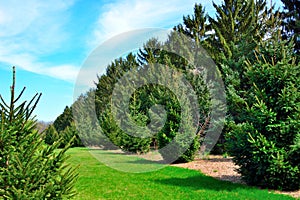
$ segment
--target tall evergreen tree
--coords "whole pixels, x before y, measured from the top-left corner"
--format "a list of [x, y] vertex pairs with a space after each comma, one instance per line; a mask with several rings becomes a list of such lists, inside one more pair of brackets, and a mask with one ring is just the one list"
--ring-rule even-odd
[[[151, 60], [147, 63], [157, 63], [172, 69], [183, 74], [185, 78], [192, 85], [193, 89], [196, 93], [198, 100], [199, 109], [197, 114], [201, 117], [198, 122], [199, 126], [198, 127], [202, 137], [205, 135], [201, 129], [209, 123], [209, 114], [210, 104], [209, 100], [211, 91], [208, 90], [209, 80], [208, 82], [209, 77], [214, 76], [215, 69], [210, 71], [204, 67], [211, 67], [211, 60], [207, 59], [206, 55], [199, 45], [201, 45], [194, 38], [188, 37], [186, 32], [180, 34], [173, 32], [165, 43], [161, 45], [159, 51], [156, 47], [152, 49], [152, 55], [156, 53], [156, 60], [153, 62], [153, 57], [149, 51], [138, 55], [144, 59], [151, 58]], [[155, 103], [165, 105], [167, 110], [168, 115], [166, 123], [162, 130], [157, 135], [160, 149], [167, 146], [178, 133], [177, 131], [181, 117], [180, 111], [185, 105], [179, 104], [177, 99], [166, 91], [159, 87], [153, 87], [145, 93], [152, 98], [152, 103]], [[177, 161], [185, 162], [192, 160], [199, 147], [200, 135], [193, 134], [194, 139], [187, 150]], [[168, 154], [162, 150], [161, 152], [166, 158], [173, 153]], [[183, 96], [190, 96], [186, 91], [181, 91]], [[186, 147], [184, 143], [179, 143], [178, 148]], [[178, 85], [174, 84], [174, 89], [178, 90]], [[173, 29], [177, 30], [180, 29], [180, 26], [176, 28]], [[187, 126], [191, 127], [194, 125], [190, 124]], [[151, 95], [155, 93], [155, 98]], [[142, 105], [145, 105], [144, 100]], [[208, 85], [205, 85], [205, 80], [206, 82]], [[183, 24], [181, 28], [184, 28]], [[215, 85], [216, 83], [211, 84]]]
[[69, 126], [70, 126], [73, 121], [73, 119], [72, 108], [68, 106], [66, 106], [62, 114], [57, 117], [53, 123], [53, 125], [58, 133], [59, 132], [60, 132], [67, 128]]
[[214, 50], [213, 52], [218, 56], [212, 55], [217, 63], [222, 62], [225, 60], [231, 59], [238, 63], [240, 58], [247, 57], [257, 45], [260, 40], [261, 42], [262, 36], [260, 30], [261, 26], [259, 22], [259, 18], [264, 10], [266, 4], [265, 1], [259, 1], [256, 3], [252, 0], [225, 0], [221, 5], [213, 4], [213, 5], [216, 10], [216, 18], [209, 17], [209, 22], [210, 20], [212, 30], [214, 33], [211, 38], [211, 45]]
[[281, 37], [275, 37], [271, 39], [264, 41], [257, 50], [256, 62], [247, 62], [245, 65], [247, 70], [244, 76], [248, 77], [249, 89], [242, 99], [245, 108], [239, 114], [242, 121], [238, 123], [228, 136], [228, 149], [235, 163], [240, 166], [239, 172], [241, 173], [243, 178], [248, 184], [275, 189], [292, 190], [296, 190], [300, 188], [300, 175], [299, 142], [300, 118], [300, 87], [299, 89], [300, 82], [299, 65], [295, 61], [295, 55], [292, 48], [292, 43], [287, 43], [287, 41], [277, 40]]
[[[249, 0], [245, 1], [239, 0], [225, 0], [221, 5], [213, 4], [216, 10], [216, 17], [212, 17], [205, 15], [205, 11], [201, 5], [195, 4], [193, 16], [188, 16], [183, 18], [183, 25], [177, 25], [174, 29], [192, 38], [196, 41], [200, 41], [200, 43], [209, 53], [216, 63], [222, 75], [226, 88], [229, 116], [233, 117], [229, 120], [227, 124], [228, 126], [230, 120], [236, 120], [237, 113], [241, 106], [243, 106], [238, 103], [242, 101], [237, 93], [246, 89], [245, 86], [246, 81], [242, 79], [245, 69], [243, 69], [243, 62], [251, 56], [254, 57], [253, 50], [257, 47], [264, 36], [262, 34], [267, 28], [259, 21], [266, 21], [268, 11], [266, 8], [266, 2], [263, 0], [254, 2], [254, 0]], [[224, 138], [222, 133], [220, 140], [221, 143], [224, 143]], [[231, 129], [230, 127], [226, 126], [224, 132]], [[220, 150], [222, 151], [223, 146]]]
[[184, 34], [191, 38], [193, 38], [197, 44], [204, 40], [205, 36], [207, 36], [207, 32], [211, 29], [208, 28], [210, 28], [207, 23], [208, 19], [208, 17], [203, 6], [200, 4], [195, 4], [194, 8], [194, 12], [192, 16], [191, 15], [183, 16], [183, 24], [180, 24], [174, 27], [174, 30]]
[[[99, 122], [98, 117], [95, 113], [95, 91], [92, 89], [85, 94], [80, 95], [76, 101], [72, 104], [75, 125], [79, 133], [78, 134], [83, 145], [90, 147], [97, 147], [95, 146], [101, 147], [104, 149], [116, 149], [116, 147], [107, 137], [108, 133], [104, 133], [107, 129], [112, 135], [115, 131], [111, 131], [107, 128], [99, 128]], [[104, 115], [104, 109], [103, 114]], [[111, 124], [106, 124], [109, 125]]]
[[[122, 76], [124, 76], [127, 72], [135, 70], [138, 66], [138, 62], [135, 56], [131, 53], [125, 58], [121, 58], [117, 59], [107, 67], [106, 74], [98, 78], [98, 82], [96, 85], [95, 96], [96, 112], [99, 122], [101, 129], [102, 134], [109, 138], [110, 142], [122, 149], [126, 151], [143, 153], [148, 152], [150, 148], [151, 138], [143, 138], [137, 137], [130, 135], [131, 130], [127, 132], [121, 129], [121, 128], [112, 114], [111, 108], [112, 104], [112, 95], [116, 85]], [[136, 113], [138, 109], [138, 105], [131, 104], [132, 110], [130, 111], [135, 112], [130, 118], [135, 118], [135, 122], [138, 124], [140, 123], [144, 124], [145, 120], [143, 120], [144, 116]], [[115, 147], [111, 145], [107, 145], [109, 146], [104, 148], [110, 148]], [[100, 144], [106, 144], [105, 140], [100, 142]], [[124, 101], [119, 103], [125, 103]], [[122, 116], [126, 118], [126, 115]], [[125, 99], [120, 99], [121, 101]], [[120, 91], [121, 93], [124, 91]], [[126, 86], [127, 84], [123, 85]]]

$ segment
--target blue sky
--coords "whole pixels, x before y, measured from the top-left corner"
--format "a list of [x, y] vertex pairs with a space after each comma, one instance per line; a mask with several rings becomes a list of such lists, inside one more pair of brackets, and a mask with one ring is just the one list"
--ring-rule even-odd
[[[98, 46], [105, 41], [114, 36], [123, 32], [143, 28], [171, 28], [181, 22], [183, 15], [192, 14], [195, 0], [171, 0], [167, 1], [151, 0], [68, 0], [64, 1], [58, 0], [47, 1], [33, 0], [19, 1], [21, 0], [12, 0], [8, 1], [0, 0], [0, 94], [7, 100], [9, 96], [9, 87], [11, 83], [11, 74], [12, 66], [16, 66], [17, 75], [17, 90], [19, 91], [25, 86], [27, 87], [23, 100], [31, 98], [35, 93], [40, 92], [43, 94], [35, 112], [39, 120], [52, 121], [62, 112], [66, 105], [72, 105], [73, 99], [74, 87], [77, 75], [82, 65], [89, 54]], [[202, 3], [206, 8], [206, 12], [213, 13], [212, 1], [197, 1]], [[214, 2], [219, 4], [222, 0], [216, 0]], [[104, 70], [99, 69], [99, 72]]]

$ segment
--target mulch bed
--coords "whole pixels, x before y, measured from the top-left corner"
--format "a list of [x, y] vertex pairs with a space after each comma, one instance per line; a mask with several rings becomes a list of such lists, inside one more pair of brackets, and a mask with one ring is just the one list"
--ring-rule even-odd
[[[181, 167], [195, 170], [199, 170], [204, 174], [221, 180], [228, 181], [236, 183], [245, 184], [241, 179], [241, 178], [240, 174], [235, 171], [239, 168], [233, 163], [232, 158], [225, 158], [221, 156], [219, 156], [211, 155], [203, 159], [196, 159], [192, 162], [187, 163], [173, 164], [171, 165], [174, 166]], [[289, 195], [295, 198], [300, 198], [300, 190], [291, 192], [274, 191], [274, 192]]]

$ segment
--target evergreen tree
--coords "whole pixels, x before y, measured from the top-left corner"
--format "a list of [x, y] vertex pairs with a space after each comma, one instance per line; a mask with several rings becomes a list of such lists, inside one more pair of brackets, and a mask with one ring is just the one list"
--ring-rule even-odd
[[250, 0], [245, 1], [239, 0], [227, 0], [220, 6], [214, 4], [216, 11], [216, 18], [209, 18], [213, 32], [214, 32], [208, 40], [212, 49], [213, 54], [211, 54], [222, 74], [225, 86], [228, 111], [228, 115], [222, 135], [221, 135], [219, 143], [215, 149], [217, 153], [222, 153], [224, 150], [225, 134], [232, 129], [231, 125], [242, 121], [240, 113], [244, 112], [243, 98], [249, 88], [247, 77], [244, 75], [246, 70], [244, 63], [247, 60], [254, 61], [255, 59], [254, 50], [257, 49], [261, 42], [269, 38], [272, 38], [274, 34], [277, 34], [278, 14], [273, 14], [274, 7], [267, 9], [265, 0], [258, 1]]
[[106, 73], [100, 77], [98, 77], [98, 83], [96, 83], [95, 98], [96, 110], [97, 116], [101, 116], [99, 115], [111, 104], [109, 104], [114, 87], [115, 84], [117, 83], [118, 79], [132, 68], [134, 68], [138, 65], [135, 58], [133, 54], [129, 54], [126, 59], [122, 58], [117, 59], [109, 65], [106, 69]]
[[188, 15], [187, 16], [183, 16], [183, 24], [180, 24], [174, 27], [174, 30], [184, 34], [191, 38], [193, 38], [197, 44], [204, 40], [207, 35], [207, 33], [210, 29], [210, 28], [207, 23], [208, 19], [208, 17], [206, 13], [205, 14], [205, 10], [201, 4], [195, 4], [194, 8], [194, 12], [192, 16]]
[[[153, 68], [158, 63], [167, 66], [184, 74], [185, 78], [191, 81], [199, 98], [199, 103], [202, 107], [199, 112], [201, 112], [201, 122], [204, 121], [208, 114], [208, 92], [206, 87], [203, 82], [202, 73], [196, 73], [194, 68], [189, 66], [186, 58], [191, 58], [192, 60], [201, 55], [192, 55], [190, 49], [196, 48], [195, 41], [183, 41], [174, 34], [172, 35], [166, 44], [161, 44], [155, 39], [149, 40], [139, 52], [137, 59], [130, 54], [126, 59], [118, 59], [108, 66], [106, 74], [100, 77], [95, 91], [96, 97], [96, 110], [103, 133], [116, 145], [127, 151], [140, 152], [148, 152], [151, 142], [158, 140], [159, 148], [164, 148], [171, 141], [177, 137], [177, 151], [184, 155], [181, 156], [173, 151], [168, 154], [162, 155], [167, 159], [172, 159], [171, 154], [180, 157], [178, 161], [191, 161], [199, 147], [199, 138], [196, 134], [191, 132], [192, 126], [190, 123], [197, 123], [194, 119], [190, 119], [185, 128], [187, 136], [193, 138], [190, 145], [185, 143], [189, 138], [184, 138], [184, 134], [176, 136], [180, 128], [181, 118], [187, 114], [180, 111], [184, 105], [179, 105], [177, 97], [170, 91], [152, 84], [144, 86], [134, 91], [131, 97], [127, 89], [137, 77], [127, 77], [126, 81], [123, 76], [129, 76], [136, 73], [147, 74], [146, 80], [139, 79], [147, 84], [147, 80], [165, 79], [168, 75], [164, 76]], [[151, 110], [152, 106], [159, 104], [164, 106], [167, 112], [167, 118], [164, 126], [159, 126], [161, 116]], [[123, 97], [112, 100], [112, 95], [113, 91]], [[189, 91], [181, 91], [183, 97], [190, 96]], [[129, 106], [129, 113], [123, 111], [124, 106]], [[125, 105], [124, 98], [129, 99], [130, 105]], [[180, 93], [180, 86], [175, 84], [174, 87]], [[111, 111], [112, 102], [117, 110]], [[183, 55], [181, 56], [175, 55], [176, 50]], [[114, 119], [122, 119], [120, 123]], [[115, 112], [122, 116], [115, 116]], [[149, 130], [151, 133], [155, 132], [156, 134], [150, 135]], [[129, 135], [133, 132], [135, 136]], [[125, 81], [120, 85], [121, 80]], [[181, 151], [186, 148], [186, 152]], [[116, 82], [117, 84], [119, 88], [116, 88]], [[182, 141], [178, 141], [180, 137]]]
[[53, 123], [53, 124], [55, 128], [58, 133], [62, 131], [68, 127], [69, 126], [70, 126], [73, 121], [73, 119], [72, 108], [67, 106], [66, 106], [62, 114], [57, 117]]
[[139, 65], [146, 65], [152, 63], [152, 64], [155, 63], [160, 59], [161, 55], [162, 44], [155, 38], [152, 38], [151, 40], [150, 38], [141, 50], [140, 48], [137, 56], [137, 60]]
[[[107, 67], [106, 74], [98, 78], [97, 88], [95, 94], [96, 113], [99, 120], [99, 124], [101, 128], [101, 132], [109, 139], [111, 143], [120, 148], [125, 151], [144, 153], [150, 150], [151, 138], [144, 138], [136, 137], [129, 134], [135, 132], [132, 130], [127, 130], [128, 132], [125, 131], [120, 128], [120, 124], [117, 124], [116, 120], [112, 114], [113, 114], [111, 110], [112, 102], [111, 98], [116, 85], [122, 76], [124, 76], [126, 72], [136, 69], [138, 66], [137, 60], [133, 54], [129, 54], [125, 59], [121, 58], [116, 60], [111, 64]], [[127, 119], [135, 118], [136, 124], [143, 123], [143, 115], [135, 115], [129, 116], [125, 115], [122, 117], [130, 117]], [[106, 147], [103, 145], [104, 148], [116, 148], [111, 144]], [[124, 98], [119, 99], [122, 104], [123, 102]], [[105, 140], [99, 143], [106, 144]], [[137, 109], [135, 104], [133, 110]], [[124, 94], [122, 90], [120, 95]], [[126, 86], [127, 84], [123, 85]]]
[[77, 130], [74, 122], [72, 122], [69, 127], [68, 125], [60, 134], [60, 137], [62, 137], [62, 143], [61, 147], [67, 146], [69, 142], [73, 137], [73, 140], [71, 144], [71, 147], [78, 147], [83, 146], [82, 142], [81, 141], [81, 137], [80, 139], [79, 134], [78, 130]]
[[[213, 62], [205, 56], [207, 56], [201, 48], [199, 48], [199, 43], [191, 37], [185, 37], [186, 33], [180, 34], [174, 32], [169, 35], [167, 42], [161, 45], [153, 45], [153, 41], [149, 41], [152, 48], [148, 48], [148, 44], [145, 45], [143, 53], [138, 55], [140, 57], [147, 63], [147, 59], [150, 58], [148, 62], [151, 66], [152, 63], [158, 63], [176, 71], [183, 74], [185, 79], [191, 84], [198, 98], [198, 104], [200, 108], [197, 113], [200, 117], [199, 121], [195, 124], [199, 124], [198, 128], [202, 138], [206, 135], [202, 129], [209, 123], [209, 110], [211, 105], [209, 104], [210, 93], [204, 79], [209, 84], [207, 80], [213, 76], [215, 76], [212, 72], [216, 71], [212, 69], [211, 71], [203, 68], [203, 65], [209, 68]], [[157, 135], [158, 142], [161, 154], [167, 159], [172, 158], [172, 154], [177, 156], [176, 151], [180, 152], [180, 149], [186, 149], [186, 152], [181, 152], [182, 154], [177, 161], [181, 162], [185, 162], [193, 160], [195, 153], [199, 149], [200, 135], [187, 131], [184, 135], [194, 138], [187, 148], [186, 141], [191, 141], [187, 138], [181, 138], [183, 142], [181, 143], [178, 139], [181, 137], [179, 132], [180, 121], [184, 119], [181, 110], [188, 106], [183, 101], [179, 103], [177, 97], [170, 91], [157, 86], [152, 85], [143, 93], [148, 96], [143, 98], [143, 107], [147, 107], [148, 110], [153, 104], [165, 105], [164, 106], [167, 112], [167, 117], [166, 122], [162, 130]], [[174, 138], [176, 138], [178, 150], [169, 151], [165, 151], [164, 147], [170, 145]], [[189, 96], [190, 91], [180, 91], [179, 87], [183, 87], [175, 84], [171, 88], [182, 94], [179, 96]], [[194, 120], [198, 118], [198, 116], [194, 116], [193, 120], [186, 124], [187, 129], [193, 127]], [[178, 81], [175, 77], [171, 82]], [[162, 80], [165, 78], [159, 76]]]
[[296, 190], [300, 188], [300, 165], [299, 152], [300, 108], [300, 75], [299, 64], [296, 64], [292, 44], [277, 39], [281, 37], [276, 37], [271, 40], [265, 41], [256, 52], [257, 58], [256, 62], [249, 62], [245, 65], [247, 69], [245, 75], [249, 80], [248, 84], [251, 86], [243, 98], [244, 110], [240, 114], [242, 121], [238, 123], [228, 136], [228, 149], [235, 163], [240, 166], [239, 172], [241, 173], [243, 178], [248, 184], [275, 189], [292, 190]]
[[0, 111], [1, 116], [0, 121], [0, 194], [1, 198], [6, 199], [56, 199], [69, 198], [74, 195], [73, 189], [77, 175], [76, 170], [65, 163], [67, 157], [65, 153], [69, 149], [69, 145], [60, 151], [56, 151], [61, 142], [59, 141], [50, 146], [45, 146], [42, 139], [36, 128], [36, 121], [31, 116], [40, 98], [41, 94], [36, 94], [27, 104], [27, 101], [18, 103], [25, 89], [25, 87], [18, 96], [15, 96], [15, 68], [13, 68], [13, 82], [11, 88], [11, 98], [9, 103], [6, 103], [1, 96]]
[[103, 132], [104, 131], [108, 129], [104, 128], [102, 130], [99, 126], [98, 117], [95, 113], [95, 92], [94, 90], [90, 90], [84, 95], [79, 96], [77, 100], [72, 104], [75, 125], [78, 131], [78, 134], [83, 145], [87, 146], [88, 147], [100, 147], [104, 149], [116, 149], [116, 147], [109, 140]]
[[68, 144], [69, 140], [74, 136], [75, 138], [72, 144], [71, 143], [71, 147], [77, 147], [82, 146], [81, 140], [80, 140], [78, 131], [76, 129], [73, 117], [73, 108], [71, 107], [66, 106], [62, 114], [57, 117], [54, 122], [53, 125], [48, 128], [46, 132], [45, 142], [48, 144], [53, 144], [53, 142], [58, 140], [62, 138], [63, 142], [61, 143], [60, 147], [63, 147]]
[[51, 145], [55, 142], [59, 140], [59, 135], [56, 130], [54, 126], [53, 125], [52, 123], [45, 131], [45, 139], [44, 139], [46, 144]]
[[[213, 33], [210, 38], [211, 47], [213, 48], [213, 55], [212, 55], [216, 63], [218, 64], [226, 62], [226, 60], [232, 61], [238, 63], [241, 58], [249, 57], [249, 56], [258, 44], [263, 38], [265, 34], [260, 21], [264, 21], [266, 16], [266, 1], [257, 1], [255, 4], [254, 0], [248, 0], [244, 1], [240, 0], [226, 0], [220, 5], [212, 4], [216, 10], [216, 18], [209, 17], [209, 19]], [[238, 72], [242, 72], [241, 71], [238, 66], [234, 66], [232, 62], [230, 68], [232, 68]]]

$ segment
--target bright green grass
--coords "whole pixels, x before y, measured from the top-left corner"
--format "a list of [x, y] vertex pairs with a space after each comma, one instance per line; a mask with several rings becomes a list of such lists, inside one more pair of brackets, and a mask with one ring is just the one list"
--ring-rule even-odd
[[228, 182], [216, 180], [210, 177], [205, 176], [197, 171], [168, 166], [157, 171], [145, 173], [137, 173], [139, 174], [121, 172], [110, 168], [102, 164], [90, 154], [88, 150], [83, 148], [74, 148], [67, 151], [72, 157], [67, 161], [75, 165], [80, 164], [79, 171], [79, 178], [76, 184], [76, 189], [78, 194], [74, 199], [85, 199], [89, 200], [102, 199], [140, 199], [156, 199], [154, 200], [166, 199], [239, 199], [243, 200], [248, 199], [279, 200], [294, 199], [288, 196], [270, 193], [266, 190], [262, 190]]

